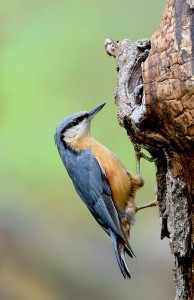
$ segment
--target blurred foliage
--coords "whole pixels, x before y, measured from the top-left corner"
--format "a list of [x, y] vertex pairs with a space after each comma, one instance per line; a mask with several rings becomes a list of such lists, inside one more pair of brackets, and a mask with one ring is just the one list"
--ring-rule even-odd
[[[0, 300], [11, 299], [15, 300], [74, 299], [148, 299], [153, 298], [158, 300], [172, 299], [174, 292], [171, 270], [172, 266], [172, 259], [169, 255], [168, 243], [159, 241], [160, 229], [159, 220], [155, 209], [137, 214], [137, 224], [132, 231], [132, 246], [139, 260], [127, 261], [132, 274], [132, 281], [124, 281], [119, 271], [109, 239], [94, 221], [77, 195], [60, 160], [52, 138], [57, 124], [64, 116], [76, 111], [90, 109], [102, 102], [107, 101], [106, 105], [93, 122], [91, 131], [95, 137], [115, 152], [129, 170], [135, 173], [135, 162], [133, 148], [124, 131], [118, 124], [116, 117], [117, 110], [113, 98], [116, 79], [115, 61], [106, 55], [103, 44], [106, 37], [116, 40], [126, 38], [135, 40], [151, 36], [158, 27], [166, 1], [136, 0], [111, 1], [39, 0], [0, 0], [1, 6], [0, 17], [1, 23], [0, 30], [1, 46], [0, 59], [1, 71], [0, 86], [1, 104], [0, 108], [1, 170], [0, 186], [1, 192], [0, 211], [1, 215], [0, 236], [2, 243], [0, 254], [3, 262], [0, 271]], [[142, 161], [142, 174], [146, 183], [144, 188], [137, 194], [137, 202], [142, 204], [153, 199], [155, 182], [153, 164]]]

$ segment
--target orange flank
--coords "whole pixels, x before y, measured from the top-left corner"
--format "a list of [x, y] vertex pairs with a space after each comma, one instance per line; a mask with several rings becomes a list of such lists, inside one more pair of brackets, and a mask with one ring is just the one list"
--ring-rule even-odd
[[107, 148], [101, 144], [89, 135], [75, 141], [70, 145], [74, 150], [90, 149], [92, 153], [96, 158], [105, 174], [111, 189], [112, 195], [113, 200], [117, 211], [128, 210], [128, 214], [135, 212], [135, 205], [134, 201], [135, 191], [142, 186], [142, 182], [138, 176], [131, 175], [125, 168], [115, 155]]
[[97, 142], [92, 145], [91, 150], [93, 154], [97, 159], [100, 165], [104, 171], [110, 186], [112, 194], [112, 196], [115, 206], [117, 208], [117, 212], [125, 208], [125, 205], [130, 196], [131, 186], [130, 179], [128, 174], [126, 170], [122, 164], [111, 151], [99, 143]]

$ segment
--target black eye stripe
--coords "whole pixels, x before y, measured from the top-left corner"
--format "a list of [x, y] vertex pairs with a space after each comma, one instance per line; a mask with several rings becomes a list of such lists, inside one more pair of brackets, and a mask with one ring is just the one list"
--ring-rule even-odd
[[77, 119], [73, 121], [72, 124], [74, 125], [78, 125], [79, 123], [79, 121]]
[[78, 117], [71, 122], [67, 125], [65, 126], [61, 132], [61, 135], [67, 130], [71, 128], [72, 127], [77, 125], [81, 122], [90, 115], [87, 113], [83, 115], [79, 117]]
[[89, 116], [89, 114], [87, 113], [81, 116], [76, 119], [78, 122], [79, 123]]

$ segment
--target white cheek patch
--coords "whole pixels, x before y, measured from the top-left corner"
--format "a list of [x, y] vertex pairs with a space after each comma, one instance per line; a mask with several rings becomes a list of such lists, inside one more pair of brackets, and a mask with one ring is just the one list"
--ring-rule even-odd
[[76, 128], [71, 128], [67, 130], [64, 134], [64, 138], [63, 138], [65, 142], [69, 143], [73, 141], [76, 137], [77, 136], [77, 132]]
[[72, 128], [70, 129], [69, 129], [65, 132], [64, 137], [70, 138], [71, 136], [72, 138], [75, 137], [77, 134], [77, 129], [76, 128]]
[[63, 135], [64, 136], [63, 140], [68, 143], [70, 143], [86, 134], [87, 132], [88, 134], [89, 129], [89, 125], [87, 121], [85, 120], [84, 119], [81, 123], [71, 128], [67, 129]]

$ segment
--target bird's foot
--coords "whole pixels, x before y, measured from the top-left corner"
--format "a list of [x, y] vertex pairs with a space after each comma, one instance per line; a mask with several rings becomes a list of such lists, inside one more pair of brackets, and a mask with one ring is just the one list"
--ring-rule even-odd
[[136, 213], [140, 210], [141, 210], [145, 208], [158, 206], [158, 202], [156, 198], [155, 200], [154, 200], [146, 205], [145, 205], [138, 207], [135, 208]]
[[145, 154], [139, 151], [140, 152], [136, 152], [136, 156], [139, 161], [141, 159], [139, 158], [144, 158], [146, 160], [150, 162], [154, 162], [156, 160], [154, 158], [146, 156]]
[[139, 146], [135, 145], [134, 150], [135, 148], [136, 162], [136, 171], [138, 176], [142, 176], [140, 174], [140, 159], [143, 158], [148, 161], [151, 162], [155, 162], [153, 161], [157, 160], [151, 157], [146, 156], [145, 154], [140, 151], [142, 149]]

